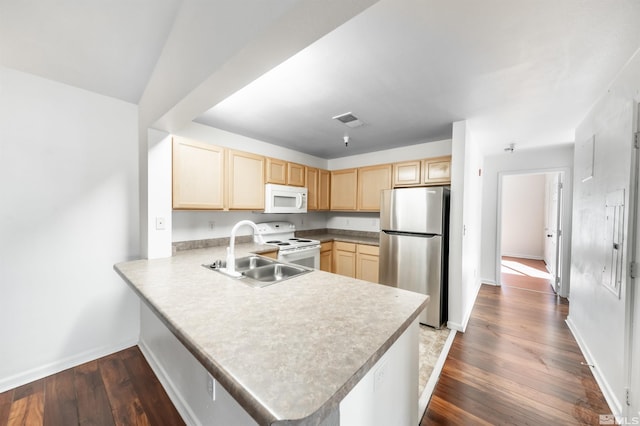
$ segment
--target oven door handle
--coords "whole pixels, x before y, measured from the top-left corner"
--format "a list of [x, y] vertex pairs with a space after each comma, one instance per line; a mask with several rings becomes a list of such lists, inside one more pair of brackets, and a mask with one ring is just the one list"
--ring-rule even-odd
[[301, 209], [303, 204], [303, 199], [302, 194], [298, 193], [296, 195], [296, 209]]

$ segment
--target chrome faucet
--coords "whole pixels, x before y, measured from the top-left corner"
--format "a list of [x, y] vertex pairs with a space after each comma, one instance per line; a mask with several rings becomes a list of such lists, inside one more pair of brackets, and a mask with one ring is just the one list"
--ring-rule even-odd
[[230, 245], [227, 249], [226, 264], [226, 274], [235, 276], [239, 275], [235, 269], [235, 237], [238, 229], [243, 226], [247, 225], [252, 227], [255, 234], [259, 232], [257, 225], [253, 222], [249, 220], [242, 220], [235, 224], [231, 231], [230, 240]]

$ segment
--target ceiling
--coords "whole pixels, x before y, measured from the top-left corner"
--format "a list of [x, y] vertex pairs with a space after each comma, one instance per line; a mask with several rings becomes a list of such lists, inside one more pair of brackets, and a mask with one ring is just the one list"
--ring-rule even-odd
[[[634, 0], [499, 0], [456, 0], [381, 0], [229, 97], [193, 119], [198, 122], [324, 158], [335, 158], [383, 149], [451, 138], [451, 122], [466, 119], [475, 144], [480, 143], [486, 153], [498, 152], [513, 142], [517, 149], [572, 142], [576, 126], [640, 46], [640, 1]], [[103, 2], [26, 0], [18, 2], [0, 0], [0, 61], [3, 65], [133, 103], [140, 102], [184, 5], [180, 0], [148, 0]], [[331, 117], [352, 111], [365, 125], [350, 129]], [[201, 17], [219, 9], [203, 6]], [[344, 135], [349, 135], [348, 148], [344, 143]], [[192, 10], [201, 3], [189, 3]]]

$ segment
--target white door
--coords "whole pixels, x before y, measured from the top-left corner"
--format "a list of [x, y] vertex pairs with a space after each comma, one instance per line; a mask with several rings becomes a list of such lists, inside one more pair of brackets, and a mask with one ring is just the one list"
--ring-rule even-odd
[[557, 294], [560, 287], [561, 265], [561, 237], [562, 233], [561, 228], [562, 184], [562, 175], [560, 172], [547, 175], [546, 184], [546, 196], [545, 205], [546, 209], [545, 216], [545, 226], [544, 230], [545, 234], [544, 255], [545, 264], [554, 281], [553, 289]]

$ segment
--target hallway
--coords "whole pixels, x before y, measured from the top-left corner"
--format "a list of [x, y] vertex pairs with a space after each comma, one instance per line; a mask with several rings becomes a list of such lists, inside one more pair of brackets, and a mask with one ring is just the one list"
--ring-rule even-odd
[[582, 364], [585, 360], [565, 322], [568, 312], [568, 301], [554, 295], [547, 281], [533, 273], [536, 269], [524, 262], [510, 264], [509, 271], [502, 273], [503, 287], [482, 285], [465, 333], [457, 334], [426, 412], [420, 425], [451, 424], [564, 424], [600, 424], [600, 416], [611, 412], [588, 366]]

